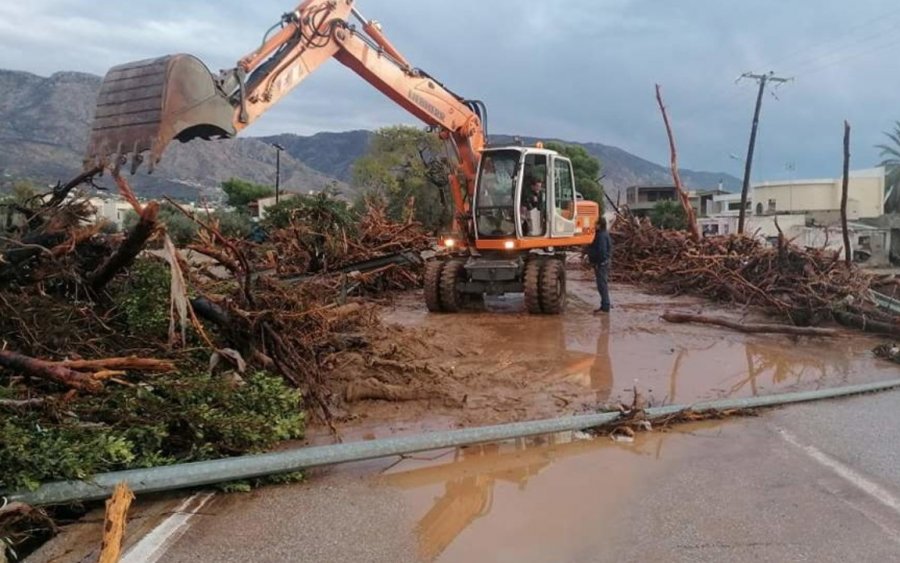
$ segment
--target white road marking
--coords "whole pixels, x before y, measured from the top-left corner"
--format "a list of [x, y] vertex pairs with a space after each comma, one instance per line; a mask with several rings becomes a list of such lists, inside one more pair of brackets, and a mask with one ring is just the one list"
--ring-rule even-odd
[[171, 545], [175, 543], [188, 529], [188, 522], [204, 505], [212, 499], [215, 493], [199, 493], [190, 497], [180, 504], [171, 515], [164, 520], [155, 528], [127, 551], [121, 559], [121, 563], [154, 563], [162, 557]]
[[822, 465], [828, 468], [848, 482], [864, 492], [885, 506], [900, 514], [900, 500], [888, 490], [867, 478], [853, 469], [812, 446], [803, 444], [787, 431], [779, 428], [780, 435], [789, 443], [800, 449], [810, 457]]

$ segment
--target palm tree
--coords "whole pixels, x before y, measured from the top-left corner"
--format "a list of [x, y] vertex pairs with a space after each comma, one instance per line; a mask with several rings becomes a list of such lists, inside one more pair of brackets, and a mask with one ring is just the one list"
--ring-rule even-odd
[[879, 166], [884, 166], [886, 170], [886, 186], [889, 188], [893, 186], [894, 190], [886, 204], [885, 212], [900, 211], [900, 177], [900, 121], [895, 121], [893, 131], [884, 133], [890, 140], [891, 144], [880, 144], [875, 146], [880, 150], [880, 155], [883, 159]]

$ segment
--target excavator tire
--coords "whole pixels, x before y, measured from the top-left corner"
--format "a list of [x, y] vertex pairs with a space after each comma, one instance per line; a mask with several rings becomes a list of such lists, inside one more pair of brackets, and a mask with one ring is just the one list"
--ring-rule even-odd
[[524, 282], [524, 298], [526, 309], [530, 314], [540, 314], [542, 310], [540, 301], [541, 287], [540, 281], [544, 260], [540, 258], [530, 258], [525, 265]]
[[459, 290], [458, 283], [464, 280], [465, 275], [464, 262], [460, 260], [451, 260], [446, 262], [441, 272], [440, 281], [440, 299], [443, 311], [453, 313], [457, 312], [464, 307], [464, 296]]
[[560, 314], [564, 311], [566, 304], [566, 279], [564, 263], [560, 260], [555, 259], [545, 260], [541, 274], [540, 294], [541, 309], [543, 313], [555, 315]]
[[445, 262], [438, 260], [433, 260], [426, 263], [424, 277], [424, 283], [425, 303], [429, 312], [443, 312], [440, 296], [440, 291], [441, 275]]

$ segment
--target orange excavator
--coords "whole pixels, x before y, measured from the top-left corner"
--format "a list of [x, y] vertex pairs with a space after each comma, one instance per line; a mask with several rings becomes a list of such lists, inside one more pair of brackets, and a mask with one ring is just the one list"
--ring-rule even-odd
[[425, 264], [425, 302], [432, 312], [457, 312], [473, 296], [523, 292], [529, 313], [559, 314], [566, 303], [565, 249], [591, 243], [600, 208], [596, 203], [582, 200], [576, 189], [571, 161], [538, 143], [536, 147], [487, 145], [487, 109], [481, 101], [462, 98], [424, 71], [413, 66], [385, 37], [378, 22], [364, 19], [351, 0], [306, 0], [269, 29], [259, 47], [237, 62], [237, 66], [213, 75], [199, 59], [183, 53], [116, 66], [107, 73], [99, 94], [85, 161], [86, 169], [101, 165], [117, 169], [130, 163], [132, 174], [145, 162], [152, 173], [171, 140], [232, 138], [262, 115], [326, 61], [334, 57], [396, 103], [428, 125], [445, 141], [451, 171], [448, 178], [454, 211], [453, 225], [440, 242], [448, 251]]

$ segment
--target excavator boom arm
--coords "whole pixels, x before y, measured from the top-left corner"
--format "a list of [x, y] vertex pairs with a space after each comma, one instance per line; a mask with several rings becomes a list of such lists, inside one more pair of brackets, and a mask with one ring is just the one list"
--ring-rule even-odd
[[[452, 146], [456, 168], [449, 177], [457, 214], [456, 228], [462, 227], [485, 138], [483, 103], [461, 99], [426, 73], [411, 66], [407, 59], [385, 38], [377, 22], [367, 20], [355, 9], [353, 0], [306, 0], [291, 12], [284, 14], [258, 48], [241, 59], [236, 66], [214, 78], [200, 61], [186, 54], [122, 65], [110, 70], [101, 88], [86, 163], [121, 165], [131, 153], [133, 171], [142, 162], [144, 153], [148, 151], [150, 168], [159, 161], [167, 144], [174, 139], [185, 141], [195, 138], [231, 137], [250, 125], [329, 59], [335, 58], [403, 108], [433, 128]], [[361, 30], [351, 23], [358, 19]]]

